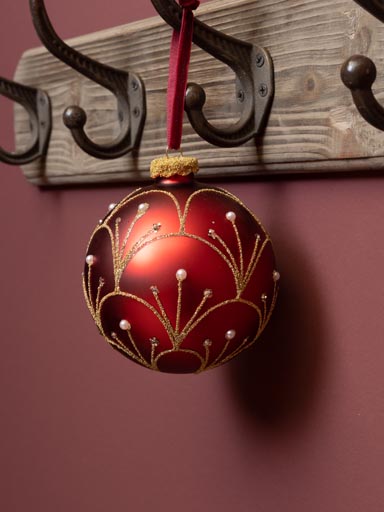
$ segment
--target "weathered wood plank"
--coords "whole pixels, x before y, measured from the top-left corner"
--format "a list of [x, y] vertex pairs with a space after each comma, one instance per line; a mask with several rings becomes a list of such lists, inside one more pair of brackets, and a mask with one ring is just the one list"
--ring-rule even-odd
[[[183, 144], [184, 153], [199, 156], [202, 177], [243, 176], [266, 176], [338, 172], [380, 172], [384, 164], [384, 134], [366, 123], [356, 111], [349, 92], [339, 78], [340, 67], [346, 58], [355, 53], [367, 54], [384, 74], [384, 26], [350, 0], [216, 0], [200, 6], [198, 15], [201, 20], [232, 36], [266, 47], [273, 58], [275, 70], [275, 97], [270, 118], [264, 136], [237, 148], [217, 148], [200, 139], [185, 118]], [[69, 44], [95, 59], [122, 69], [135, 70], [145, 81], [147, 100], [147, 119], [141, 144], [137, 153], [107, 162], [90, 157], [76, 147], [61, 120], [63, 110], [70, 104], [80, 104], [88, 114], [87, 130], [90, 137], [100, 143], [111, 142], [118, 132], [116, 105], [110, 93], [62, 64], [42, 48], [27, 51], [20, 60], [15, 80], [47, 90], [51, 98], [53, 109], [53, 129], [47, 159], [24, 166], [23, 170], [28, 179], [37, 184], [64, 184], [114, 182], [135, 182], [148, 180], [148, 170], [151, 159], [163, 154], [166, 146], [166, 115], [165, 110], [169, 48], [171, 29], [158, 17], [70, 40]], [[189, 80], [202, 84], [207, 93], [206, 116], [214, 124], [222, 126], [237, 119], [240, 108], [235, 99], [233, 71], [198, 48], [193, 47]], [[29, 126], [26, 114], [20, 107], [16, 107], [15, 122], [17, 146], [22, 147], [28, 143]], [[376, 98], [384, 100], [384, 80], [378, 79], [375, 88]]]

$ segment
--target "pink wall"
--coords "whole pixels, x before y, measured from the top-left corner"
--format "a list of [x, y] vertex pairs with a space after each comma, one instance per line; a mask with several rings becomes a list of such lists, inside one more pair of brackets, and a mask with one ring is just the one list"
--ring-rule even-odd
[[[91, 229], [107, 205], [127, 194], [128, 188], [41, 191], [26, 182], [19, 169], [1, 165], [0, 180], [1, 249], [0, 256], [1, 353], [0, 364], [0, 510], [6, 512], [150, 512], [157, 511], [178, 512], [214, 511], [223, 512], [379, 512], [383, 510], [384, 432], [384, 292], [382, 269], [384, 258], [384, 179], [299, 180], [291, 182], [230, 184], [226, 187], [243, 199], [261, 219], [273, 237], [282, 276], [282, 291], [272, 326], [258, 345], [231, 364], [199, 376], [172, 376], [149, 372], [128, 361], [109, 348], [98, 335], [83, 301], [80, 278], [85, 248]], [[99, 0], [47, 0], [46, 5], [62, 37], [70, 37], [156, 14], [149, 0], [103, 2]], [[38, 44], [29, 16], [27, 1], [3, 0], [0, 34], [0, 74], [11, 76], [22, 51]], [[11, 147], [10, 109], [2, 102], [1, 145]]]

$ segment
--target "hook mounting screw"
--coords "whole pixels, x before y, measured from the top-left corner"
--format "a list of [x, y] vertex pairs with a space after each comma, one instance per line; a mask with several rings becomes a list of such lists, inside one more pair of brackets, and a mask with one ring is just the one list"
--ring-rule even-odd
[[256, 57], [256, 66], [260, 68], [261, 67], [264, 65], [265, 61], [264, 56], [261, 54], [257, 54]]
[[245, 99], [245, 95], [243, 90], [239, 90], [237, 93], [237, 98], [240, 103], [243, 103]]
[[262, 83], [259, 86], [258, 91], [260, 96], [262, 97], [266, 97], [268, 93], [268, 86], [266, 84]]

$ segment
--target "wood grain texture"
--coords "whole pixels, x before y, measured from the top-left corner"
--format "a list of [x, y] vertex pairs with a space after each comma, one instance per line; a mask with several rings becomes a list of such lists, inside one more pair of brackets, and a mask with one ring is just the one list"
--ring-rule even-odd
[[[275, 70], [275, 96], [269, 120], [264, 135], [237, 148], [217, 148], [200, 139], [184, 117], [183, 153], [199, 157], [202, 178], [238, 176], [266, 177], [284, 175], [381, 172], [384, 164], [384, 134], [364, 121], [354, 107], [349, 90], [340, 81], [340, 66], [350, 55], [360, 53], [368, 56], [377, 64], [379, 77], [375, 84], [375, 96], [384, 103], [384, 79], [380, 80], [380, 72], [384, 73], [384, 26], [350, 0], [216, 0], [200, 6], [197, 14], [202, 21], [227, 34], [264, 47], [271, 53]], [[166, 147], [166, 94], [171, 30], [159, 16], [142, 21], [70, 40], [69, 44], [92, 58], [121, 69], [133, 71], [141, 76], [146, 86], [147, 117], [141, 145], [137, 152], [111, 161], [101, 161], [87, 155], [74, 144], [70, 133], [62, 123], [62, 111], [71, 104], [80, 104], [88, 114], [87, 133], [95, 142], [110, 143], [119, 133], [115, 100], [109, 92], [61, 63], [42, 48], [27, 51], [20, 60], [15, 77], [20, 82], [45, 89], [51, 97], [53, 112], [53, 129], [47, 158], [22, 167], [26, 177], [37, 185], [54, 185], [90, 183], [141, 182], [149, 180], [149, 164], [153, 158], [163, 155]], [[206, 116], [213, 125], [224, 126], [238, 119], [240, 105], [236, 102], [234, 74], [229, 68], [195, 46], [192, 52], [189, 80], [201, 84], [207, 92]], [[21, 148], [28, 144], [29, 130], [28, 117], [21, 107], [15, 106], [15, 124], [17, 147]]]

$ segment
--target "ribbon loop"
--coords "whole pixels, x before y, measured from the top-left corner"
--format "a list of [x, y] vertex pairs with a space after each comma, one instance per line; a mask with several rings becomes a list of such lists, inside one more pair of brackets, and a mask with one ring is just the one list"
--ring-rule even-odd
[[182, 8], [186, 8], [188, 9], [195, 10], [199, 7], [200, 3], [200, 1], [198, 0], [179, 0], [179, 3]]
[[194, 17], [192, 10], [196, 9], [200, 5], [200, 0], [179, 0], [179, 4], [183, 9], [183, 13], [180, 32], [174, 29], [171, 43], [169, 72], [167, 106], [167, 130], [168, 148], [178, 150], [181, 144], [184, 107], [185, 95], [187, 84], [190, 57], [192, 41]]

